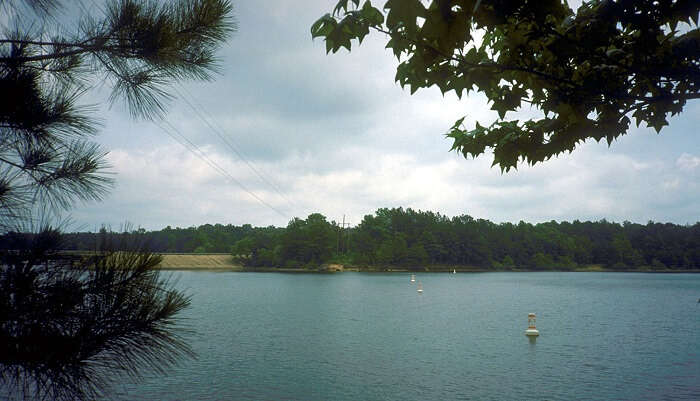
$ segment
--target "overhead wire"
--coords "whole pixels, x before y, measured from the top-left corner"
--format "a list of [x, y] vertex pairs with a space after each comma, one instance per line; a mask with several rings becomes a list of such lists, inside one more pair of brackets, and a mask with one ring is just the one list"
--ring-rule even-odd
[[[155, 125], [173, 139], [192, 153], [218, 173], [228, 180], [233, 182], [244, 191], [261, 204], [283, 217], [287, 218], [289, 216], [276, 208], [259, 196], [231, 174], [224, 168], [215, 161], [208, 157], [206, 153], [198, 146], [187, 138], [187, 137], [168, 121], [162, 120], [161, 123], [153, 121]], [[288, 202], [291, 204], [291, 201], [283, 195], [279, 189], [262, 175], [250, 162], [243, 157], [242, 153], [233, 147], [219, 131], [212, 126], [190, 102], [188, 99], [178, 92], [185, 101], [206, 124], [246, 163], [254, 173], [269, 185]], [[65, 28], [64, 22], [60, 16], [49, 16], [58, 33], [71, 32]], [[7, 5], [7, 9], [11, 12], [7, 14], [7, 22], [17, 18], [17, 11], [13, 8]], [[81, 14], [88, 14], [86, 5], [82, 0], [78, 0], [77, 6]], [[98, 2], [94, 4], [101, 13], [106, 14], [103, 4]], [[0, 1], [0, 6], [5, 6], [1, 0]]]
[[[264, 200], [226, 170], [213, 160], [209, 158], [203, 150], [191, 141], [174, 126], [170, 123], [162, 119], [162, 125], [155, 121], [153, 123], [168, 135], [220, 174], [229, 180], [232, 181], [244, 191], [263, 205], [275, 212], [281, 216], [287, 218], [288, 216], [284, 213]], [[167, 126], [170, 130], [166, 129], [163, 125]]]
[[[192, 95], [184, 86], [180, 85], [181, 89], [188, 96], [184, 96], [176, 87], [174, 90], [187, 105], [194, 111], [198, 118], [208, 126], [249, 168], [265, 183], [270, 187], [291, 206], [292, 209], [297, 209], [296, 205], [280, 190], [279, 186], [275, 184], [271, 178], [269, 178], [256, 167], [254, 162], [248, 160], [235, 144], [235, 141], [229, 135], [228, 139], [224, 129], [216, 123], [216, 120], [209, 115], [209, 118], [206, 117], [207, 112], [195, 99]], [[193, 100], [188, 100], [188, 97]]]
[[[244, 191], [263, 205], [283, 217], [288, 218], [288, 215], [276, 208], [259, 196], [217, 163], [213, 160], [209, 158], [201, 148], [191, 141], [179, 130], [169, 122], [161, 119], [162, 125], [155, 121], [153, 121], [156, 126], [181, 145], [229, 181], [232, 181]], [[224, 131], [220, 126], [214, 127], [204, 115], [203, 117], [204, 109], [200, 104], [200, 111], [174, 86], [175, 91], [195, 113], [239, 158], [244, 161], [249, 168], [265, 183], [269, 186], [278, 194], [290, 205], [292, 209], [296, 208], [293, 202], [286, 196], [282, 192], [271, 180], [266, 178], [251, 162], [247, 160], [241, 151], [240, 151], [226, 139]], [[197, 104], [194, 98], [184, 86], [180, 85], [183, 91], [191, 97], [193, 103]], [[96, 5], [103, 14], [107, 14], [104, 8], [99, 2]], [[79, 0], [79, 5], [84, 11], [86, 8], [82, 0]], [[168, 126], [171, 131], [167, 130], [163, 125]]]

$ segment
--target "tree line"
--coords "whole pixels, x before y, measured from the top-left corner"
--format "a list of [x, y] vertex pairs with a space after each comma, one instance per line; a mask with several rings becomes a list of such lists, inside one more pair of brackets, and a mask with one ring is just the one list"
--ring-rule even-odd
[[[628, 222], [588, 221], [529, 223], [497, 223], [464, 215], [449, 217], [440, 213], [400, 208], [379, 208], [374, 214], [368, 215], [355, 227], [342, 229], [339, 224], [318, 213], [311, 214], [305, 219], [293, 218], [286, 227], [254, 227], [249, 224], [240, 225], [205, 224], [197, 227], [179, 228], [168, 227], [157, 231], [135, 230], [111, 235], [121, 236], [123, 240], [139, 237], [146, 241], [154, 252], [213, 253], [230, 253], [245, 265], [253, 267], [316, 268], [321, 264], [333, 262], [351, 265], [380, 268], [392, 266], [410, 268], [464, 266], [488, 269], [566, 270], [594, 264], [613, 269], [666, 269], [681, 270], [700, 269], [700, 222], [690, 225], [650, 222], [642, 224]], [[65, 234], [64, 248], [68, 250], [93, 250], [98, 233], [83, 233]], [[9, 234], [0, 239], [0, 246], [5, 246], [4, 242], [14, 234]]]

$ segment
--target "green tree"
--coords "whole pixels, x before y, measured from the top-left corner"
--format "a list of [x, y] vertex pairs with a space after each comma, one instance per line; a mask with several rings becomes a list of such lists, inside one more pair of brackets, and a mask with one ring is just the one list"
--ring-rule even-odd
[[511, 269], [515, 267], [515, 263], [512, 258], [508, 255], [507, 255], [503, 258], [502, 265], [505, 268]]
[[354, 241], [354, 247], [359, 257], [358, 263], [364, 263], [373, 264], [377, 262], [378, 250], [380, 246], [389, 236], [389, 221], [379, 216], [369, 215], [365, 215], [363, 219], [356, 229], [353, 237]]
[[425, 251], [428, 258], [427, 262], [434, 263], [440, 261], [444, 258], [446, 252], [442, 244], [441, 244], [433, 233], [429, 231], [425, 231], [421, 236], [418, 242], [418, 244], [422, 246]]
[[400, 233], [396, 233], [396, 234], [384, 241], [377, 250], [376, 258], [379, 263], [391, 265], [403, 265], [407, 261], [408, 253], [408, 248], [404, 233]]
[[315, 213], [308, 216], [306, 220], [295, 218], [290, 221], [281, 239], [281, 254], [285, 261], [292, 261], [299, 262], [305, 265], [321, 264], [329, 260], [332, 255], [334, 247], [336, 243], [336, 231], [323, 215], [318, 213]]
[[248, 236], [236, 242], [231, 248], [232, 256], [237, 257], [241, 256], [246, 257], [250, 255], [254, 246], [254, 242], [252, 238]]
[[275, 264], [280, 263], [283, 258], [282, 252], [277, 249], [280, 245], [281, 241], [281, 237], [285, 230], [270, 226], [265, 228], [245, 229], [250, 234], [235, 243], [232, 249], [233, 256], [242, 263], [249, 266], [275, 266]]
[[334, 247], [336, 235], [336, 231], [321, 213], [315, 213], [308, 216], [306, 220], [307, 240], [307, 245], [309, 257], [309, 261], [321, 263], [327, 261], [332, 255]]
[[540, 270], [551, 269], [554, 264], [553, 258], [549, 254], [545, 254], [541, 252], [537, 252], [531, 259], [530, 264], [533, 269]]
[[418, 267], [423, 267], [429, 260], [429, 256], [423, 245], [419, 244], [415, 244], [407, 249], [405, 257], [403, 263], [409, 266]]
[[633, 248], [631, 242], [626, 236], [619, 234], [614, 237], [612, 241], [612, 246], [614, 250], [615, 254], [613, 262], [617, 267], [634, 268], [641, 266], [644, 262], [641, 253], [637, 250]]
[[[165, 3], [135, 0], [108, 0], [103, 16], [81, 15], [70, 32], [53, 14], [62, 3], [38, 0], [1, 3], [0, 8], [12, 11], [3, 15], [0, 41], [0, 232], [38, 230], [37, 235], [15, 234], [12, 245], [0, 251], [0, 390], [0, 398], [63, 399], [102, 399], [108, 385], [123, 376], [138, 377], [141, 368], [150, 367], [160, 372], [190, 350], [176, 333], [177, 314], [189, 304], [186, 296], [176, 290], [153, 269], [160, 260], [142, 247], [124, 248], [115, 253], [106, 245], [87, 260], [68, 260], [60, 253], [61, 235], [49, 225], [42, 223], [73, 207], [76, 201], [100, 200], [112, 181], [105, 171], [104, 152], [90, 139], [97, 127], [91, 108], [79, 105], [79, 98], [94, 86], [106, 84], [113, 89], [109, 101], [125, 100], [133, 117], [157, 118], [163, 115], [168, 97], [167, 86], [182, 79], [209, 79], [215, 68], [214, 52], [234, 27], [230, 16], [231, 6], [227, 0], [178, 0]], [[120, 237], [139, 236], [142, 232], [132, 232]]]
[[[633, 118], [637, 125], [644, 123], [659, 132], [668, 123], [667, 117], [681, 112], [689, 99], [700, 98], [700, 34], [698, 24], [700, 2], [670, 0], [623, 2], [596, 0], [584, 2], [575, 12], [563, 1], [541, 0], [512, 1], [450, 0], [388, 0], [381, 9], [373, 6], [369, 0], [340, 0], [332, 12], [321, 17], [311, 27], [311, 36], [324, 38], [327, 52], [336, 52], [341, 48], [351, 49], [351, 39], [362, 41], [371, 30], [386, 34], [387, 46], [400, 61], [394, 79], [413, 93], [419, 89], [436, 86], [444, 93], [454, 91], [459, 97], [474, 90], [485, 94], [500, 119], [486, 127], [476, 122], [474, 129], [467, 129], [461, 117], [447, 133], [454, 142], [452, 148], [466, 156], [477, 156], [492, 148], [494, 155], [493, 164], [506, 171], [522, 162], [533, 164], [567, 151], [590, 138], [611, 142], [628, 131]], [[540, 117], [524, 121], [506, 118], [508, 113], [520, 109], [523, 105], [541, 111]]]

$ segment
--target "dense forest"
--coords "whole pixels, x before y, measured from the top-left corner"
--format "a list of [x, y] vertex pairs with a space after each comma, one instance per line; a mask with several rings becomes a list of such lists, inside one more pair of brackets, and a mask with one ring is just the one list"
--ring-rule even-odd
[[[209, 253], [220, 252], [231, 253], [242, 263], [250, 267], [314, 268], [329, 262], [378, 268], [391, 267], [415, 268], [457, 266], [492, 269], [564, 270], [593, 265], [614, 269], [666, 269], [681, 270], [700, 269], [700, 222], [690, 226], [649, 222], [645, 225], [627, 222], [620, 224], [606, 221], [527, 223], [497, 223], [464, 215], [450, 218], [438, 213], [399, 208], [383, 208], [364, 218], [356, 227], [342, 229], [338, 224], [317, 213], [309, 215], [306, 219], [293, 218], [285, 228], [224, 225], [219, 224], [185, 228], [167, 228], [157, 231], [136, 230], [111, 235], [131, 240], [139, 236], [156, 252]], [[65, 235], [64, 250], [90, 250], [96, 247], [99, 233], [73, 233]], [[0, 237], [1, 248], [10, 249], [13, 233]]]

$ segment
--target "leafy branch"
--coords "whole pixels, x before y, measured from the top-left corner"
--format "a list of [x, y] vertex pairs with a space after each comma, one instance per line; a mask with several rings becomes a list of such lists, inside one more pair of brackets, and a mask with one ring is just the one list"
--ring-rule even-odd
[[[462, 0], [406, 1], [388, 0], [380, 11], [367, 0], [338, 1], [332, 13], [322, 16], [311, 27], [311, 36], [324, 38], [328, 54], [345, 47], [350, 52], [354, 38], [360, 43], [372, 30], [388, 36], [387, 46], [400, 61], [395, 78], [402, 87], [409, 86], [411, 92], [436, 85], [443, 93], [454, 91], [460, 98], [465, 91], [476, 90], [485, 94], [500, 119], [487, 127], [477, 124], [471, 131], [463, 127], [463, 118], [446, 133], [454, 142], [452, 148], [466, 156], [478, 156], [491, 148], [494, 154], [494, 164], [506, 171], [522, 162], [533, 164], [564, 152], [571, 152], [580, 143], [588, 139], [612, 141], [627, 132], [632, 118], [659, 131], [668, 124], [667, 117], [681, 112], [688, 100], [700, 98], [700, 32], [697, 27], [700, 4], [689, 2], [662, 1], [653, 3], [640, 2], [628, 5], [603, 0], [586, 3], [574, 12], [564, 3], [530, 1], [507, 3]], [[506, 114], [520, 109], [523, 101], [542, 112], [545, 117], [522, 122], [505, 120]], [[675, 30], [681, 21], [695, 27], [685, 32]], [[478, 41], [473, 32], [484, 33]]]

